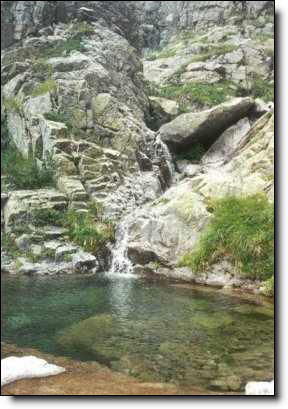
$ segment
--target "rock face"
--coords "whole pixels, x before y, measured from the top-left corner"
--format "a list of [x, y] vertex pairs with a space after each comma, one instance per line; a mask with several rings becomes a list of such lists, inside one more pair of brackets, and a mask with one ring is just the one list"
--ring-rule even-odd
[[[137, 20], [137, 13], [132, 2], [122, 5], [118, 2], [81, 2], [86, 9], [81, 8], [79, 2], [45, 3], [37, 5], [32, 2], [4, 2], [3, 11], [6, 21], [10, 15], [14, 32], [13, 47], [3, 49], [2, 77], [4, 104], [7, 112], [7, 127], [19, 151], [27, 157], [31, 152], [41, 163], [52, 157], [56, 170], [58, 189], [67, 196], [72, 206], [85, 208], [82, 203], [90, 198], [104, 203], [110, 217], [119, 217], [122, 213], [159, 196], [164, 185], [169, 185], [171, 177], [163, 170], [170, 160], [156, 140], [156, 136], [144, 123], [144, 111], [148, 109], [149, 101], [144, 92], [142, 66], [137, 50], [132, 45], [136, 45], [132, 29], [125, 21]], [[51, 25], [49, 34], [38, 29], [44, 25], [43, 16], [47, 14], [52, 18], [46, 22]], [[151, 164], [142, 174], [142, 162], [141, 157]], [[15, 71], [15, 64], [22, 64], [20, 70]]]
[[106, 25], [111, 27], [125, 37], [129, 38], [130, 42], [134, 45], [139, 43], [137, 24], [137, 9], [133, 2], [127, 1], [124, 7], [120, 2], [110, 1], [74, 1], [52, 2], [18, 1], [1, 1], [1, 32], [1, 48], [5, 48], [22, 39], [30, 35], [38, 35], [39, 31], [47, 35], [51, 34], [53, 30], [53, 25], [57, 23], [64, 23], [72, 20], [76, 18], [80, 20], [95, 22], [101, 19]]
[[11, 383], [17, 380], [22, 379], [44, 377], [55, 375], [65, 372], [65, 369], [61, 367], [52, 364], [48, 364], [45, 360], [32, 356], [16, 357], [12, 356], [1, 360], [1, 386]]
[[[162, 274], [166, 276], [176, 278], [219, 286], [232, 285], [244, 285], [235, 274], [234, 268], [225, 260], [214, 266], [208, 271], [206, 276], [199, 277], [187, 268], [178, 268], [177, 263], [181, 255], [194, 247], [203, 229], [212, 215], [209, 209], [209, 199], [214, 198], [220, 198], [228, 195], [243, 196], [260, 192], [266, 194], [269, 200], [273, 201], [274, 138], [274, 117], [272, 113], [267, 113], [257, 121], [251, 127], [245, 118], [224, 132], [206, 154], [200, 164], [196, 165], [193, 172], [167, 190], [161, 198], [132, 213], [127, 220], [129, 237], [128, 244], [128, 255], [133, 263], [137, 265], [136, 269], [143, 272]], [[235, 126], [240, 131], [240, 135], [234, 137]], [[248, 280], [244, 286], [254, 286]], [[209, 161], [209, 157], [218, 159]]]
[[175, 151], [181, 151], [196, 143], [200, 143], [207, 146], [211, 145], [225, 130], [234, 124], [234, 123], [248, 115], [253, 105], [253, 100], [250, 98], [239, 98], [218, 106], [207, 111], [203, 111], [200, 113], [190, 113], [179, 115], [176, 119], [169, 123], [162, 126], [159, 131], [161, 139], [172, 149]]
[[201, 1], [192, 2], [182, 1], [170, 2], [164, 1], [160, 2], [156, 1], [144, 1], [144, 38], [146, 47], [157, 46], [167, 43], [172, 35], [181, 30], [192, 30], [197, 33], [215, 26], [221, 27], [226, 25], [227, 21], [232, 21], [241, 23], [244, 27], [251, 24], [261, 16], [262, 18], [261, 24], [255, 29], [261, 32], [261, 28], [273, 30], [273, 25], [269, 26], [265, 25], [265, 15], [271, 15], [273, 8], [273, 1], [234, 1], [229, 2], [223, 1]]
[[[186, 249], [192, 249], [211, 215], [208, 200], [230, 194], [243, 195], [263, 192], [273, 201], [273, 63], [273, 1], [251, 2], [153, 2], [80, 1], [60, 2], [2, 1], [1, 6], [2, 53], [1, 60], [1, 80], [3, 124], [16, 148], [26, 158], [34, 157], [39, 166], [53, 167], [55, 188], [9, 191], [1, 196], [1, 223], [6, 233], [11, 234], [20, 253], [14, 261], [5, 256], [4, 270], [32, 274], [104, 271], [111, 265], [111, 249], [107, 248], [94, 256], [68, 241], [65, 229], [52, 223], [36, 228], [31, 222], [28, 231], [17, 231], [17, 227], [28, 218], [31, 210], [46, 209], [87, 213], [91, 205], [103, 207], [103, 215], [125, 232], [125, 247], [120, 255], [128, 256], [135, 269], [188, 279], [194, 277], [191, 271], [177, 268], [177, 260]], [[222, 260], [219, 265], [212, 267], [208, 281], [212, 283], [235, 283], [228, 260]], [[192, 160], [187, 154], [196, 149], [201, 144], [201, 157]]]

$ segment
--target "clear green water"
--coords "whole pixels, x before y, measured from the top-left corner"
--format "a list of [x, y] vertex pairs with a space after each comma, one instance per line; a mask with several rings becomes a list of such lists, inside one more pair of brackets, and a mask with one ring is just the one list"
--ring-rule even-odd
[[91, 277], [70, 276], [53, 278], [33, 278], [2, 275], [1, 297], [2, 303], [2, 340], [13, 343], [21, 347], [31, 347], [57, 355], [67, 355], [85, 360], [97, 360], [117, 370], [126, 372], [143, 380], [176, 383], [184, 385], [195, 385], [207, 388], [227, 390], [241, 390], [248, 380], [270, 380], [273, 376], [273, 306], [261, 305], [216, 291], [206, 291], [188, 288], [179, 288], [167, 283], [124, 277], [95, 276]]

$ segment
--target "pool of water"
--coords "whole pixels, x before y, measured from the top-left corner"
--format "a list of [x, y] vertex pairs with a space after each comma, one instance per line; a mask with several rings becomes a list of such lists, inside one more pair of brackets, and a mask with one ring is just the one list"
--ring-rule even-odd
[[2, 341], [13, 343], [20, 347], [31, 347], [57, 355], [68, 355], [74, 358], [85, 360], [96, 360], [116, 370], [125, 372], [146, 381], [155, 381], [198, 386], [211, 389], [230, 390], [242, 390], [246, 382], [252, 380], [269, 380], [273, 378], [274, 337], [273, 332], [273, 305], [246, 301], [239, 297], [228, 295], [216, 290], [210, 291], [176, 286], [170, 283], [122, 275], [114, 276], [101, 275], [90, 277], [81, 276], [51, 277], [26, 277], [2, 275], [1, 295], [2, 311]]

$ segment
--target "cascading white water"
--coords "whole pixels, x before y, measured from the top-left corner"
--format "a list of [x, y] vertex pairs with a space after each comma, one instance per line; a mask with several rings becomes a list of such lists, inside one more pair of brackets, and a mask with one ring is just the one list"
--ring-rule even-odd
[[[160, 135], [159, 133], [156, 137], [155, 146], [156, 144], [156, 155], [163, 156], [165, 159], [167, 166], [169, 170], [171, 181], [173, 178], [174, 172], [174, 168], [171, 154], [168, 147], [161, 139]], [[161, 151], [160, 153], [159, 151], [159, 147]]]
[[133, 266], [127, 255], [128, 251], [128, 242], [129, 238], [128, 223], [125, 217], [118, 226], [116, 234], [116, 243], [112, 251], [112, 264], [109, 273], [114, 274], [133, 274]]
[[[129, 222], [128, 220], [129, 216], [126, 216], [120, 223], [117, 228], [116, 235], [116, 243], [112, 251], [112, 262], [110, 270], [108, 273], [109, 275], [128, 274], [133, 274], [133, 266], [131, 262], [128, 257], [129, 228]], [[173, 161], [169, 150], [166, 144], [161, 140], [160, 135], [157, 135], [154, 147], [156, 156], [164, 158], [168, 168], [169, 172], [170, 181], [172, 181], [174, 173]]]

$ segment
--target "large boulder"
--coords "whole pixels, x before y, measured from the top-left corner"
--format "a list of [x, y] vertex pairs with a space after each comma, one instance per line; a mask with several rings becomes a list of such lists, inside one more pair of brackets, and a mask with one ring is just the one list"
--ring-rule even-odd
[[159, 131], [161, 139], [174, 151], [183, 151], [193, 144], [200, 143], [208, 147], [228, 128], [241, 119], [247, 116], [254, 104], [253, 99], [248, 97], [246, 98], [237, 98], [219, 105], [214, 108], [198, 113], [187, 113], [180, 115], [175, 119], [169, 123], [162, 126]]

